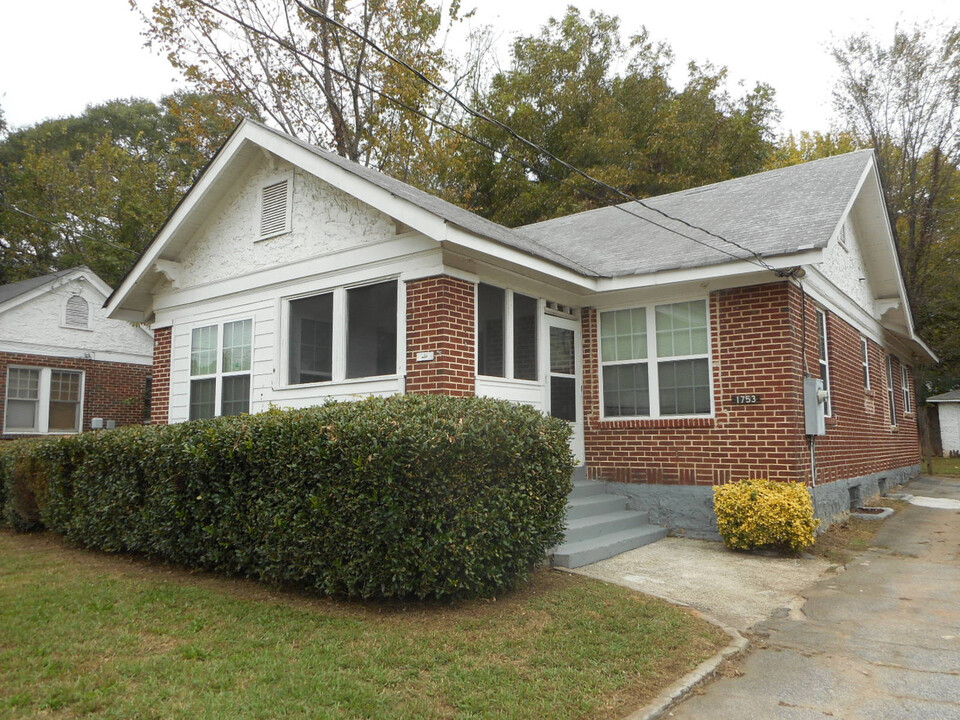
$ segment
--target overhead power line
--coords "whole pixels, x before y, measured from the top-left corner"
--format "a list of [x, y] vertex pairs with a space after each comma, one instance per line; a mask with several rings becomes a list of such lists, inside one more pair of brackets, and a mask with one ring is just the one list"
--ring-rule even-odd
[[[285, 49], [305, 59], [324, 67], [334, 75], [353, 83], [358, 87], [371, 92], [403, 109], [419, 116], [430, 122], [446, 129], [461, 137], [495, 153], [501, 158], [519, 165], [528, 171], [557, 182], [588, 198], [598, 202], [606, 202], [607, 198], [592, 192], [568, 180], [504, 151], [477, 137], [424, 112], [360, 80], [353, 78], [327, 63], [307, 53], [278, 37], [270, 34], [219, 8], [203, 0], [194, 1], [253, 33], [279, 45]], [[688, 235], [642, 215], [640, 215], [621, 205], [613, 205], [616, 209], [645, 222], [727, 256], [735, 260], [750, 260], [727, 250]], [[571, 258], [565, 258], [575, 263]], [[558, 255], [564, 256], [555, 250]]]
[[[449, 98], [471, 116], [498, 127], [512, 137], [532, 150], [562, 166], [568, 170], [632, 203], [636, 203], [643, 207], [668, 219], [726, 243], [752, 256], [756, 263], [768, 270], [776, 270], [755, 251], [733, 240], [682, 219], [650, 205], [636, 197], [591, 175], [557, 156], [548, 150], [522, 135], [509, 125], [485, 113], [472, 108], [453, 93], [439, 85], [420, 70], [382, 47], [366, 35], [350, 27], [317, 9], [308, 6], [301, 0], [296, 0], [299, 7], [310, 15], [330, 24], [356, 37], [389, 60], [407, 70], [429, 86]], [[688, 239], [696, 241], [696, 239], [654, 222], [643, 216], [636, 216], [644, 220]], [[743, 260], [749, 258], [737, 258]]]
[[[498, 148], [477, 137], [424, 112], [358, 79], [345, 74], [335, 67], [301, 50], [289, 42], [252, 25], [244, 20], [204, 0], [193, 0], [198, 4], [227, 19], [248, 31], [278, 45], [290, 52], [313, 63], [325, 68], [334, 75], [350, 82], [358, 87], [371, 92], [393, 104], [452, 132], [461, 137], [495, 153], [502, 159], [517, 163], [528, 171], [563, 184], [579, 194], [598, 202], [604, 202], [608, 199], [588, 191], [582, 187]], [[687, 234], [632, 211], [623, 205], [618, 204], [613, 207], [635, 218], [736, 260], [751, 262], [769, 270], [778, 271], [755, 252], [733, 241], [665, 213], [618, 189], [592, 177], [526, 139], [511, 128], [507, 131], [528, 146], [579, 174], [592, 182], [666, 218], [700, 231], [731, 245], [747, 253], [746, 257]], [[472, 114], [507, 129], [505, 124], [482, 115], [467, 106], [456, 96], [432, 82], [419, 71], [400, 60], [384, 54], [390, 59], [403, 65]], [[299, 3], [308, 14], [318, 16], [356, 35], [382, 53], [386, 52], [367, 39], [333, 19]]]
[[[49, 225], [58, 229], [63, 229], [63, 223], [44, 218], [28, 212], [5, 202], [0, 202], [0, 206], [5, 207], [20, 214]], [[70, 231], [77, 236], [106, 245], [115, 249], [130, 253], [139, 256], [138, 252], [129, 248], [114, 243], [104, 239], [95, 237], [79, 231], [71, 229]]]

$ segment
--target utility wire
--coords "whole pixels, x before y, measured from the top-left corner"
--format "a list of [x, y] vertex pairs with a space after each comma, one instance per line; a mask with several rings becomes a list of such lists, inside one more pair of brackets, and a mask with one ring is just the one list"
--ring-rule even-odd
[[[317, 18], [353, 35], [392, 62], [404, 68], [431, 87], [449, 98], [471, 116], [496, 126], [540, 155], [546, 157], [587, 180], [623, 198], [629, 202], [637, 204], [668, 219], [717, 239], [741, 250], [754, 258], [757, 265], [772, 271], [777, 270], [768, 263], [756, 252], [735, 241], [679, 218], [643, 202], [642, 200], [600, 180], [555, 155], [545, 148], [523, 136], [507, 124], [469, 106], [453, 93], [439, 85], [428, 77], [423, 72], [389, 52], [365, 35], [318, 10], [308, 6], [301, 0], [296, 0], [298, 6], [311, 16]], [[676, 233], [693, 241], [694, 239], [682, 233]]]
[[[512, 155], [462, 130], [407, 104], [400, 100], [374, 87], [346, 74], [329, 64], [301, 50], [283, 39], [262, 30], [204, 0], [193, 0], [198, 4], [205, 7], [245, 29], [276, 44], [293, 53], [327, 69], [333, 74], [398, 106], [487, 149], [504, 159], [517, 163], [529, 171], [560, 183], [588, 198], [598, 202], [606, 202], [607, 198], [588, 191], [564, 178], [557, 176], [518, 157]], [[638, 219], [736, 260], [753, 262], [771, 270], [776, 270], [753, 251], [721, 238], [757, 258], [759, 263], [679, 231], [645, 216], [635, 213], [623, 205], [612, 205], [618, 210]], [[662, 211], [650, 207], [638, 200], [634, 200], [641, 206], [672, 219], [673, 218]], [[606, 185], [600, 181], [594, 180], [597, 184], [603, 185], [622, 195], [621, 191]], [[709, 235], [714, 235], [704, 230]]]
[[[92, 236], [82, 232], [70, 229], [72, 233], [80, 237], [96, 242], [104, 244], [115, 249], [130, 253], [139, 256], [139, 253], [129, 248], [114, 243], [110, 241]], [[47, 224], [58, 229], [63, 229], [63, 223], [61, 223], [40, 217], [31, 213], [27, 212], [5, 202], [0, 202], [0, 206], [8, 208], [8, 209], [33, 219]]]

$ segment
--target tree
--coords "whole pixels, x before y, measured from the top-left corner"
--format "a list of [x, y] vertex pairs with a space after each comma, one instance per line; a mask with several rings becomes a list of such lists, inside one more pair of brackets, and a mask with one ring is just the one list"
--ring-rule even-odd
[[818, 131], [811, 132], [803, 131], [797, 136], [791, 133], [777, 142], [776, 147], [768, 162], [768, 169], [772, 169], [790, 166], [861, 149], [861, 145], [849, 131], [830, 132], [822, 133]]
[[842, 76], [834, 92], [835, 106], [859, 142], [875, 148], [891, 222], [897, 234], [906, 282], [920, 311], [925, 308], [935, 276], [942, 269], [935, 261], [942, 245], [958, 242], [944, 209], [958, 189], [960, 157], [960, 24], [936, 31], [920, 26], [907, 30], [897, 27], [891, 45], [875, 42], [866, 34], [854, 35], [832, 50]]
[[938, 392], [960, 386], [960, 339], [956, 330], [960, 315], [960, 119], [960, 24], [936, 30], [929, 27], [897, 28], [890, 46], [873, 40], [865, 34], [854, 35], [832, 50], [842, 74], [834, 94], [835, 106], [860, 144], [874, 147], [892, 225], [897, 238], [904, 273], [918, 329], [941, 357], [941, 365], [924, 373], [922, 385], [925, 391]]
[[[284, 131], [334, 151], [346, 158], [384, 170], [402, 179], [417, 180], [414, 162], [433, 138], [434, 126], [429, 120], [382, 97], [383, 93], [432, 118], [446, 112], [440, 98], [424, 83], [373, 50], [360, 39], [312, 16], [293, 0], [158, 0], [144, 14], [149, 42], [166, 52], [171, 62], [200, 92], [241, 96], [265, 118]], [[314, 8], [371, 39], [439, 83], [454, 66], [441, 48], [442, 31], [459, 18], [459, 2], [453, 2], [446, 12], [427, 0], [366, 0], [349, 4], [344, 0], [305, 0]], [[468, 75], [463, 74], [450, 80], [453, 88]], [[130, 0], [133, 7], [146, 7], [144, 0]]]
[[165, 98], [158, 104], [143, 100], [123, 100], [90, 107], [80, 116], [51, 120], [11, 132], [0, 141], [0, 282], [9, 282], [85, 263], [110, 283], [116, 283], [159, 229], [163, 221], [234, 126], [240, 114], [233, 101], [182, 92]]
[[[690, 65], [688, 82], [682, 90], [672, 89], [667, 78], [672, 56], [666, 44], [652, 42], [645, 31], [624, 42], [617, 18], [595, 12], [586, 17], [573, 7], [561, 19], [550, 19], [538, 34], [518, 38], [514, 43], [510, 68], [495, 75], [487, 89], [481, 89], [474, 102], [541, 147], [595, 177], [634, 196], [647, 197], [761, 170], [773, 148], [771, 125], [776, 116], [772, 89], [762, 84], [737, 99], [724, 90], [726, 70]], [[465, 129], [496, 149], [496, 153], [454, 138], [456, 171], [451, 173], [448, 197], [487, 217], [512, 226], [622, 201], [616, 193], [607, 191], [510, 138], [508, 134], [482, 121], [470, 120]], [[530, 168], [506, 160], [507, 155], [523, 158]]]

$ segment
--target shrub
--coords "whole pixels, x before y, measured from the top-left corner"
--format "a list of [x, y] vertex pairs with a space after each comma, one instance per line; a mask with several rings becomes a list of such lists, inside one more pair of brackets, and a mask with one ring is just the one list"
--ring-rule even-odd
[[751, 479], [716, 487], [714, 491], [714, 505], [720, 534], [729, 548], [736, 549], [750, 549], [767, 548], [798, 553], [813, 544], [820, 521], [814, 518], [814, 509], [810, 493], [804, 485], [797, 483], [771, 481], [766, 479]]
[[48, 479], [39, 504], [44, 524], [79, 544], [104, 550], [138, 552], [194, 567], [218, 570], [347, 596], [439, 598], [493, 594], [516, 583], [561, 539], [572, 461], [567, 443], [569, 427], [530, 408], [490, 399], [410, 395], [331, 404], [304, 410], [280, 411], [155, 427], [132, 426], [39, 443], [31, 454], [34, 476]]
[[46, 479], [42, 472], [43, 466], [37, 462], [33, 454], [41, 441], [36, 439], [23, 439], [0, 443], [0, 523], [9, 525], [21, 533], [43, 529], [40, 510], [40, 499], [44, 494], [46, 486]]

